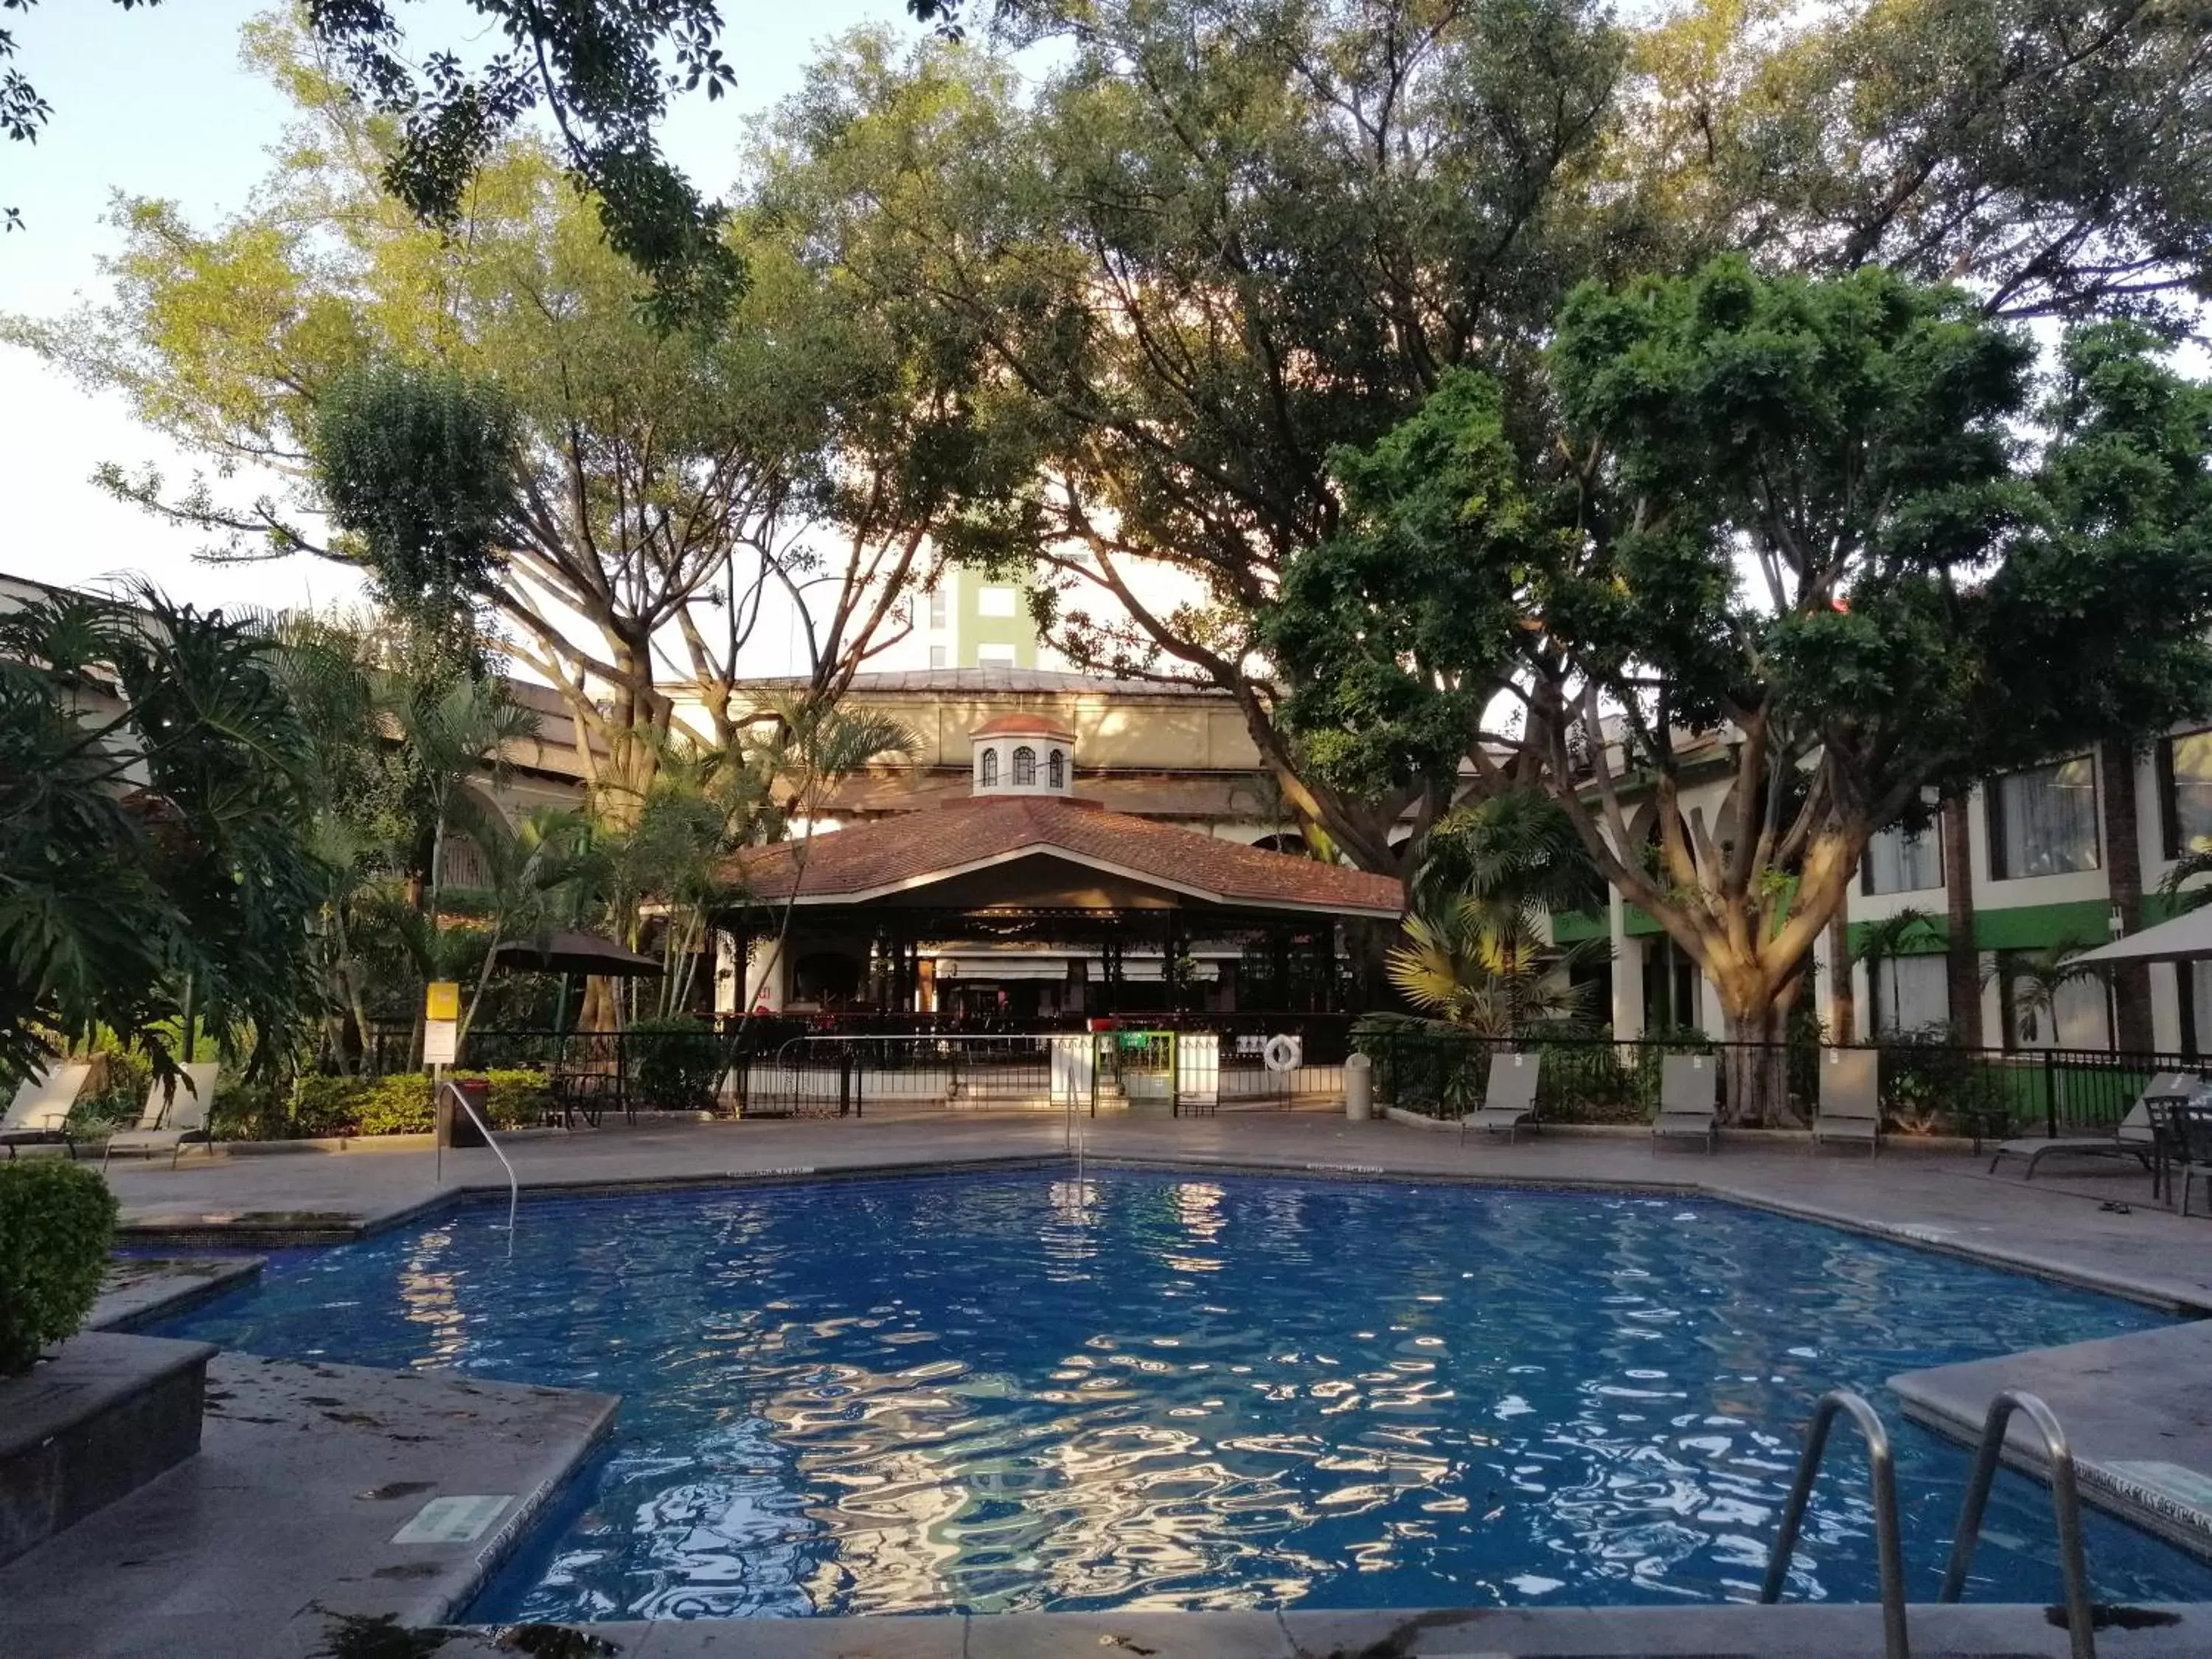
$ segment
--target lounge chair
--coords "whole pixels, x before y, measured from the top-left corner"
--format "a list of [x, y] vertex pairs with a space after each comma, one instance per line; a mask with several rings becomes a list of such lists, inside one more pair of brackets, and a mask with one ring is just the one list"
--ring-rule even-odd
[[2032, 1181], [2037, 1162], [2049, 1155], [2106, 1156], [2133, 1157], [2149, 1165], [2157, 1148], [2151, 1112], [2153, 1102], [2184, 1102], [2197, 1085], [2187, 1073], [2160, 1073], [2154, 1076], [2128, 1114], [2108, 1133], [2098, 1135], [2060, 1138], [2031, 1137], [2004, 1140], [1996, 1147], [1989, 1169], [1991, 1173], [2006, 1156], [2024, 1157], [2027, 1162], [2023, 1179]]
[[1871, 1156], [1877, 1156], [1883, 1126], [1879, 1096], [1878, 1052], [1871, 1049], [1827, 1048], [1820, 1054], [1819, 1110], [1813, 1127], [1814, 1147], [1831, 1142], [1866, 1144]]
[[157, 1078], [152, 1085], [137, 1127], [109, 1137], [102, 1164], [117, 1151], [138, 1151], [150, 1155], [168, 1149], [173, 1169], [187, 1140], [212, 1144], [206, 1125], [217, 1081], [219, 1067], [212, 1062], [183, 1066], [184, 1077], [171, 1087]]
[[1702, 1139], [1710, 1155], [1717, 1145], [1719, 1071], [1713, 1056], [1698, 1054], [1671, 1054], [1664, 1056], [1659, 1110], [1651, 1128], [1654, 1153], [1662, 1141], [1670, 1139]]
[[68, 1127], [68, 1117], [92, 1067], [87, 1063], [65, 1063], [48, 1067], [40, 1073], [23, 1081], [4, 1115], [0, 1116], [0, 1144], [7, 1145], [9, 1159], [14, 1159], [17, 1145], [64, 1143], [72, 1160], [76, 1157], [74, 1139]]
[[1535, 1099], [1541, 1056], [1501, 1049], [1492, 1054], [1480, 1109], [1462, 1119], [1462, 1133], [1468, 1127], [1505, 1132], [1510, 1140], [1519, 1127], [1534, 1124]]

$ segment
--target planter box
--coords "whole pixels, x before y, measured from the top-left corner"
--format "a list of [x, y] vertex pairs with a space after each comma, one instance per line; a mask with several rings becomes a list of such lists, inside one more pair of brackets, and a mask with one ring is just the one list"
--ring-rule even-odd
[[0, 1380], [0, 1564], [9, 1561], [195, 1454], [200, 1446], [205, 1366], [217, 1349], [204, 1343], [88, 1332], [71, 1340], [27, 1375]]

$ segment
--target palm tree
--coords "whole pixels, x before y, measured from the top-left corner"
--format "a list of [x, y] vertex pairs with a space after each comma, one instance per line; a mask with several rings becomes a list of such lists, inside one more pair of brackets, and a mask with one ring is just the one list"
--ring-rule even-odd
[[1413, 1006], [1449, 1025], [1483, 1036], [1509, 1036], [1539, 1021], [1577, 1018], [1586, 1013], [1589, 985], [1572, 983], [1572, 970], [1604, 957], [1609, 945], [1595, 939], [1563, 948], [1547, 940], [1540, 927], [1541, 908], [1528, 902], [1462, 895], [1438, 908], [1409, 914], [1403, 924], [1405, 941], [1389, 951], [1385, 963], [1390, 981]]
[[435, 938], [441, 907], [445, 847], [455, 828], [474, 832], [472, 840], [499, 833], [488, 819], [494, 811], [466, 787], [480, 777], [496, 788], [507, 773], [507, 748], [537, 734], [536, 714], [514, 702], [503, 682], [464, 677], [443, 684], [422, 684], [388, 672], [381, 679], [382, 700], [395, 724], [425, 805], [430, 832], [425, 910]]
[[[795, 876], [763, 969], [764, 977], [774, 971], [787, 945], [799, 889], [818, 818], [837, 786], [886, 756], [909, 761], [920, 744], [912, 731], [893, 718], [864, 710], [845, 710], [832, 701], [804, 696], [774, 698], [748, 724], [766, 726], [769, 735], [763, 757], [781, 820], [778, 830], [797, 823], [800, 836], [794, 854]], [[739, 1030], [750, 1018], [751, 1000], [744, 997]], [[740, 993], [746, 967], [739, 963]]]
[[2075, 960], [2087, 947], [2071, 938], [2033, 951], [2014, 953], [2000, 967], [2012, 1008], [2019, 1021], [2019, 1038], [2030, 1043], [2039, 1041], [2039, 1025], [2047, 1023], [2054, 1042], [2057, 1036], [2056, 1004], [2059, 994], [2069, 983], [2101, 979], [2097, 969]]
[[490, 881], [480, 891], [487, 928], [485, 955], [459, 1025], [459, 1037], [465, 1041], [498, 962], [495, 948], [501, 941], [567, 924], [575, 919], [575, 890], [599, 867], [586, 817], [566, 809], [542, 807], [531, 811], [511, 830], [501, 822], [483, 824], [478, 842]]
[[[1877, 1034], [1881, 1026], [1881, 965], [1887, 959], [1907, 953], [1907, 945], [1936, 938], [1933, 915], [1921, 909], [1907, 907], [1876, 921], [1866, 924], [1857, 946], [1850, 952], [1849, 963], [1866, 965], [1872, 999], [1869, 1035]], [[1893, 1018], [1899, 1017], [1898, 1009], [1892, 1007]]]

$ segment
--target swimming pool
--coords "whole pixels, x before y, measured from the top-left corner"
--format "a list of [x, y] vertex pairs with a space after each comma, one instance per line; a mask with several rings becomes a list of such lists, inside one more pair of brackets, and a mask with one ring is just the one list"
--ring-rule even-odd
[[[2124, 1302], [1710, 1200], [1103, 1170], [1082, 1183], [1045, 1171], [526, 1202], [509, 1261], [503, 1209], [474, 1207], [352, 1246], [279, 1255], [260, 1281], [162, 1328], [260, 1353], [387, 1367], [424, 1366], [622, 1394], [614, 1443], [481, 1598], [472, 1617], [570, 1620], [981, 1611], [1638, 1603], [1754, 1598], [1810, 1401], [1838, 1384], [1869, 1390], [1897, 1434], [1911, 1595], [1932, 1600], [1967, 1467], [1967, 1454], [1905, 1422], [1878, 1387], [1903, 1369], [2152, 1328], [2163, 1316]], [[1873, 1599], [1872, 1527], [1856, 1453], [1834, 1456], [1807, 1525], [1789, 1599]], [[1969, 1599], [2041, 1601], [2057, 1598], [2045, 1492], [2007, 1474], [1992, 1504]], [[2212, 1600], [2212, 1569], [2101, 1516], [2089, 1516], [2089, 1560], [2100, 1600]]]

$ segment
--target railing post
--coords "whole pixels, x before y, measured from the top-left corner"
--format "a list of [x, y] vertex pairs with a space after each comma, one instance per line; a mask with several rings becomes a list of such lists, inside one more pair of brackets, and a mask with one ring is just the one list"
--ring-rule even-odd
[[2056, 1139], [2058, 1134], [2057, 1109], [2057, 1075], [2054, 1062], [2054, 1050], [2046, 1048], [2043, 1052], [2042, 1058], [2045, 1098], [2046, 1137]]
[[852, 1112], [854, 1074], [850, 1049], [841, 1049], [838, 1059], [839, 1114], [842, 1118]]

